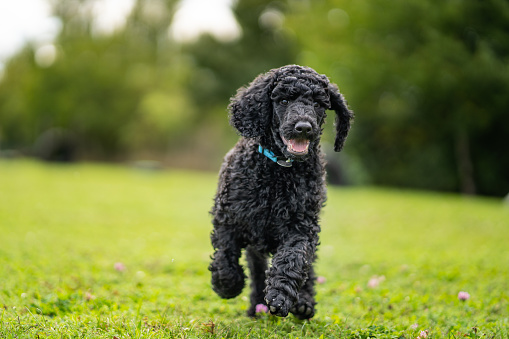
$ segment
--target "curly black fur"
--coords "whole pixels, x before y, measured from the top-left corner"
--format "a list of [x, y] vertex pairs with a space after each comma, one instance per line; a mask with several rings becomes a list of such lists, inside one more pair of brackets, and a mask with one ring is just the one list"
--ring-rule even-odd
[[[221, 169], [217, 194], [212, 212], [214, 229], [211, 235], [212, 244], [215, 250], [210, 267], [213, 289], [221, 298], [233, 298], [240, 294], [245, 285], [246, 274], [239, 262], [242, 249], [246, 249], [246, 255], [251, 277], [251, 305], [248, 311], [248, 316], [254, 316], [257, 303], [267, 305], [271, 313], [280, 316], [287, 316], [290, 311], [299, 319], [308, 319], [314, 316], [315, 310], [314, 289], [315, 277], [313, 269], [319, 238], [319, 213], [326, 200], [325, 175], [325, 162], [319, 144], [327, 108], [336, 112], [336, 127], [335, 151], [340, 151], [347, 135], [353, 115], [336, 86], [330, 83], [327, 77], [319, 74], [310, 68], [294, 65], [288, 65], [260, 75], [247, 88], [240, 88], [229, 104], [231, 126], [236, 128], [242, 137], [225, 158]], [[259, 145], [271, 151], [278, 157], [292, 160], [292, 167], [282, 167], [258, 151]], [[271, 267], [266, 261], [272, 255]]]

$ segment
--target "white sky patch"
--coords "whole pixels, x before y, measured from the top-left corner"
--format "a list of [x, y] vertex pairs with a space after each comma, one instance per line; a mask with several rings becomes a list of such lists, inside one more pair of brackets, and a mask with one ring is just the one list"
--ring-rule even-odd
[[125, 25], [127, 18], [131, 12], [135, 3], [135, 0], [96, 0], [92, 6], [92, 11], [94, 18], [93, 28], [95, 32], [105, 34], [110, 34], [121, 28]]
[[[4, 67], [3, 63], [21, 48], [28, 41], [32, 41], [39, 47], [52, 44], [63, 26], [59, 18], [52, 16], [49, 0], [0, 0], [0, 74]], [[181, 0], [172, 25], [169, 30], [170, 37], [180, 42], [196, 40], [201, 34], [208, 32], [221, 41], [232, 41], [239, 38], [242, 34], [241, 29], [231, 10], [231, 6], [235, 0]], [[87, 10], [91, 10], [94, 17], [94, 32], [102, 34], [109, 34], [124, 26], [136, 0], [95, 0]], [[51, 64], [51, 47], [41, 50], [42, 64]]]
[[233, 0], [181, 0], [169, 31], [170, 36], [177, 41], [182, 42], [190, 42], [195, 41], [198, 37], [204, 33], [209, 33], [221, 41], [227, 42], [237, 40], [241, 35], [241, 29], [231, 10]]
[[22, 47], [26, 41], [33, 41], [39, 44], [51, 43], [61, 28], [61, 23], [59, 19], [51, 15], [51, 8], [45, 0], [0, 0], [0, 61], [6, 59]]

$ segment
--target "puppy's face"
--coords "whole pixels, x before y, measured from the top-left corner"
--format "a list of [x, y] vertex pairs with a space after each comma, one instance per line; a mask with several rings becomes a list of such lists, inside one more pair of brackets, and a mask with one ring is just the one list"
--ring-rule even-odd
[[271, 97], [273, 108], [273, 136], [275, 144], [287, 158], [298, 160], [305, 160], [309, 153], [310, 149], [318, 143], [322, 132], [322, 125], [326, 115], [325, 111], [330, 107], [329, 97], [325, 83], [318, 83], [312, 82], [308, 79], [291, 76], [283, 79], [279, 81], [272, 92]]

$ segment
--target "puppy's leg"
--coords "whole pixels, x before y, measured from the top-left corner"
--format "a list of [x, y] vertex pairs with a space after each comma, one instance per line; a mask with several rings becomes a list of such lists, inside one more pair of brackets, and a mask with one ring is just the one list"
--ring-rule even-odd
[[299, 319], [303, 320], [312, 318], [315, 313], [315, 308], [316, 303], [314, 299], [315, 293], [314, 287], [316, 279], [312, 265], [308, 273], [308, 277], [306, 281], [300, 290], [297, 302], [294, 304], [290, 310], [291, 313]]
[[266, 305], [264, 299], [265, 277], [265, 273], [267, 269], [267, 260], [266, 256], [260, 253], [251, 247], [247, 247], [246, 252], [246, 258], [247, 260], [251, 278], [251, 284], [250, 307], [247, 312], [248, 316], [254, 317], [256, 313], [256, 305], [261, 304]]
[[226, 299], [233, 298], [240, 294], [244, 287], [246, 277], [242, 267], [239, 263], [239, 259], [241, 254], [241, 250], [230, 228], [222, 227], [217, 227], [213, 232], [211, 236], [212, 243], [215, 249], [209, 269], [212, 273], [212, 277], [211, 281], [213, 290], [221, 297]]
[[299, 239], [291, 238], [284, 243], [278, 250], [274, 256], [272, 262], [272, 266], [268, 272], [267, 276], [265, 294], [265, 300], [272, 314], [283, 317], [287, 316], [291, 308], [298, 300], [300, 290], [308, 278], [314, 254], [314, 246], [312, 246], [308, 239]]

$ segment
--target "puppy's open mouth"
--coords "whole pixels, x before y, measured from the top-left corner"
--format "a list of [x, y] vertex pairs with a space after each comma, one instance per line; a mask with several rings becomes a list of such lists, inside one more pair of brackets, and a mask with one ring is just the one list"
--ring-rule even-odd
[[287, 147], [288, 152], [294, 155], [304, 155], [308, 153], [310, 142], [310, 140], [304, 139], [290, 139], [288, 140], [282, 136], [281, 137], [281, 138]]

